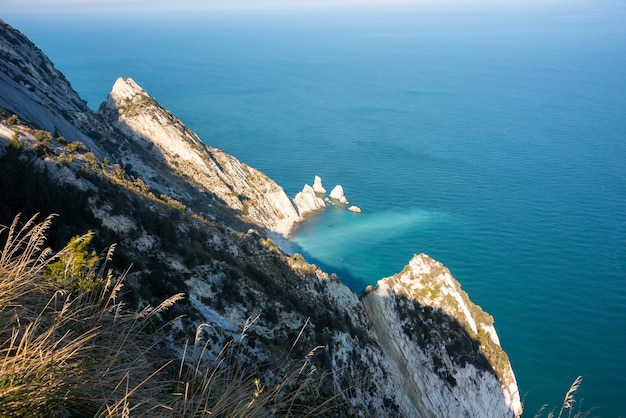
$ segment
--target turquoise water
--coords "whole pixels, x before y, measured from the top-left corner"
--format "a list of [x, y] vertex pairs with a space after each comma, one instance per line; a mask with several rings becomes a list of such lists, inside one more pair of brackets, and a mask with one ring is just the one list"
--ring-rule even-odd
[[297, 14], [230, 14], [187, 16], [101, 16], [96, 19], [77, 16], [2, 17], [32, 38], [55, 62], [93, 109], [99, 105], [118, 76], [131, 76], [210, 144], [269, 174], [292, 195], [320, 174], [327, 189], [341, 183], [349, 200], [363, 209], [362, 215], [331, 207], [299, 227], [292, 240], [309, 259], [337, 273], [356, 291], [402, 269], [414, 253], [424, 252], [445, 263], [474, 301], [495, 317], [497, 330], [516, 372], [529, 417], [545, 403], [558, 406], [574, 378], [583, 374], [582, 408], [596, 407], [595, 415], [609, 417], [626, 414], [621, 398], [626, 388], [626, 164], [626, 16], [619, 2], [600, 2], [592, 6], [563, 6], [539, 10], [492, 10], [472, 13], [424, 11]]

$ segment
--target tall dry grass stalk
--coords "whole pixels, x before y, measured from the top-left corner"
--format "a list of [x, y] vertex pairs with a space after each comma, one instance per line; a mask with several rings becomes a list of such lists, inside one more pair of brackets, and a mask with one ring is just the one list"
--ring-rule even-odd
[[[574, 405], [576, 401], [575, 396], [582, 382], [582, 376], [578, 376], [571, 385], [566, 393], [558, 414], [556, 418], [562, 418], [565, 411], [568, 411], [567, 418], [583, 418], [587, 417], [591, 414], [592, 410], [582, 411], [580, 405], [577, 411], [574, 410]], [[540, 418], [542, 414], [548, 407], [548, 404], [542, 406], [540, 410], [535, 414], [534, 418]], [[548, 413], [547, 418], [555, 418], [555, 410], [553, 409]]]
[[[177, 375], [169, 366], [176, 361], [157, 346], [163, 330], [154, 330], [159, 314], [182, 298], [182, 294], [175, 295], [154, 308], [147, 307], [137, 313], [127, 310], [118, 297], [126, 273], [116, 276], [107, 268], [114, 246], [102, 256], [98, 264], [87, 263], [84, 272], [73, 268], [58, 269], [59, 260], [72, 264], [77, 247], [74, 241], [56, 255], [43, 246], [52, 220], [51, 216], [38, 223], [35, 216], [22, 225], [18, 216], [10, 227], [0, 227], [0, 237], [4, 237], [0, 262], [0, 417], [56, 417], [85, 416], [110, 417], [193, 417], [209, 416], [234, 417], [284, 416], [291, 417], [326, 416], [337, 408], [339, 395], [319, 397], [326, 376], [318, 374], [310, 361], [317, 348], [311, 350], [301, 361], [286, 361], [270, 374], [269, 380], [261, 381], [256, 370], [245, 361], [245, 335], [256, 319], [247, 322], [239, 338], [229, 341], [217, 355], [209, 352], [209, 344], [201, 339], [202, 327], [198, 328], [194, 343], [185, 347]], [[84, 278], [93, 278], [93, 287], [85, 286]], [[289, 354], [304, 332], [305, 324], [291, 348]], [[71, 286], [77, 280], [84, 280], [79, 288]], [[75, 238], [88, 243], [89, 235]], [[75, 254], [78, 261], [84, 254]], [[69, 288], [58, 288], [69, 283]]]
[[561, 418], [564, 410], [569, 410], [568, 417], [571, 417], [572, 412], [575, 401], [575, 394], [579, 387], [582, 382], [582, 376], [578, 376], [574, 381], [567, 392], [558, 415], [558, 418]]
[[52, 216], [37, 224], [35, 216], [20, 227], [18, 216], [10, 227], [0, 227], [0, 234], [6, 236], [0, 259], [0, 416], [32, 417], [43, 416], [86, 416], [107, 415], [123, 402], [129, 414], [154, 408], [158, 385], [145, 385], [163, 366], [156, 366], [150, 355], [154, 358], [156, 342], [155, 335], [147, 330], [153, 318], [183, 296], [178, 294], [155, 308], [147, 307], [137, 314], [126, 310], [117, 297], [125, 275], [114, 277], [111, 271], [105, 269], [112, 253], [111, 249], [93, 276], [103, 280], [105, 285], [76, 295], [64, 290], [51, 291], [59, 284], [44, 275], [46, 268], [68, 249], [54, 255], [43, 245]]
[[[194, 343], [185, 347], [183, 358], [180, 365], [174, 398], [168, 405], [163, 405], [169, 416], [180, 417], [194, 417], [209, 416], [250, 418], [265, 416], [306, 417], [328, 416], [340, 407], [339, 394], [323, 399], [318, 390], [326, 376], [317, 372], [310, 359], [320, 347], [313, 348], [301, 361], [286, 361], [275, 371], [273, 379], [263, 382], [251, 367], [246, 367], [241, 351], [247, 331], [257, 318], [247, 321], [239, 338], [230, 340], [215, 358], [210, 359], [208, 350], [209, 342], [200, 338], [202, 327], [198, 328]], [[306, 326], [306, 322], [292, 347], [297, 343]]]
[[41, 223], [36, 222], [37, 214], [20, 227], [20, 218], [18, 214], [10, 227], [0, 225], [0, 236], [7, 234], [0, 255], [0, 312], [16, 304], [18, 298], [22, 298], [29, 293], [40, 287], [38, 280], [43, 271], [52, 260], [50, 256], [51, 252], [50, 248], [44, 248], [46, 233], [50, 227], [54, 216], [49, 216]]

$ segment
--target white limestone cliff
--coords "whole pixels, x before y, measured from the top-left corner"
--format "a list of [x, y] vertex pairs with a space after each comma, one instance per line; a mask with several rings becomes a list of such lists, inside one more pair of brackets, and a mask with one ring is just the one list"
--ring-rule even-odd
[[[283, 189], [263, 173], [243, 163], [222, 151], [205, 145], [197, 136], [168, 111], [157, 103], [153, 98], [130, 78], [119, 78], [113, 87], [106, 102], [101, 106], [98, 112], [105, 115], [109, 121], [132, 138], [155, 157], [160, 158], [174, 171], [184, 176], [198, 187], [215, 195], [233, 209], [241, 212], [271, 231], [285, 235], [289, 232], [293, 225], [301, 219], [296, 208]], [[157, 175], [147, 176], [146, 182], [151, 185]], [[141, 167], [139, 162], [133, 160], [135, 168]], [[154, 167], [148, 167], [152, 172]]]
[[521, 415], [522, 409], [515, 377], [508, 359], [500, 346], [493, 324], [493, 319], [470, 301], [467, 295], [443, 265], [422, 254], [415, 256], [402, 272], [379, 281], [375, 289], [362, 298], [363, 305], [387, 357], [392, 360], [394, 373], [390, 373], [390, 378], [397, 380], [397, 384], [406, 389], [398, 401], [407, 416], [458, 417], [474, 416], [517, 417]]

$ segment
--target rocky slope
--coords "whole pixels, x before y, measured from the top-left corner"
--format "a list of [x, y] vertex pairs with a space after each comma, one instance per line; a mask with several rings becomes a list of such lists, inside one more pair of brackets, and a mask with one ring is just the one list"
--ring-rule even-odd
[[88, 113], [88, 109], [85, 103], [73, 89], [62, 73], [57, 70], [49, 59], [27, 38], [0, 19], [0, 92], [0, 106], [10, 112], [19, 115], [22, 121], [30, 123], [40, 128], [51, 132], [55, 132], [73, 141], [81, 141], [89, 145], [92, 149], [97, 150], [97, 146], [88, 135], [76, 128], [76, 123], [80, 120], [82, 113]]
[[[259, 171], [242, 163], [235, 158], [219, 150], [206, 145], [173, 115], [159, 104], [130, 78], [119, 78], [115, 83], [106, 102], [102, 104], [98, 111], [109, 124], [123, 132], [126, 137], [148, 152], [140, 163], [132, 152], [120, 155], [123, 164], [132, 164], [135, 170], [145, 173], [154, 168], [154, 159], [163, 161], [168, 169], [185, 178], [202, 190], [211, 193], [235, 210], [255, 220], [265, 227], [274, 232], [286, 235], [294, 223], [302, 219], [301, 214], [318, 208], [307, 205], [305, 201], [298, 199], [295, 204], [276, 183]], [[153, 175], [144, 177], [149, 185], [156, 185], [160, 181]], [[307, 206], [298, 207], [298, 202]], [[184, 200], [187, 196], [178, 196]]]
[[306, 214], [325, 205], [309, 185], [292, 200], [270, 178], [221, 151], [208, 146], [129, 78], [119, 78], [97, 113], [89, 111], [65, 79], [32, 43], [5, 23], [0, 24], [0, 105], [3, 109], [0, 126], [0, 168], [3, 173], [0, 195], [0, 223], [9, 224], [7, 218], [19, 212], [57, 212], [68, 235], [93, 228], [102, 246], [118, 241], [119, 269], [125, 269], [132, 261], [134, 270], [129, 277], [129, 303], [140, 305], [183, 291], [187, 297], [174, 314], [186, 314], [172, 328], [170, 345], [180, 348], [200, 323], [210, 325], [201, 329], [214, 355], [252, 319], [241, 355], [263, 379], [270, 379], [285, 358], [303, 357], [317, 346], [313, 360], [323, 379], [318, 395], [322, 399], [340, 399], [334, 416], [519, 416], [522, 408], [510, 364], [499, 344], [491, 318], [471, 302], [444, 266], [422, 255], [414, 258], [402, 273], [382, 280], [361, 299], [335, 276], [325, 273], [296, 255], [283, 254], [271, 240], [272, 234], [284, 234]]
[[385, 353], [392, 361], [399, 372], [392, 376], [401, 378], [401, 386], [411, 388], [402, 400], [404, 410], [413, 410], [415, 416], [421, 415], [437, 417], [446, 416], [519, 416], [522, 411], [516, 381], [508, 359], [501, 348], [491, 317], [470, 301], [467, 295], [445, 267], [423, 254], [414, 256], [402, 272], [381, 280], [361, 300]]

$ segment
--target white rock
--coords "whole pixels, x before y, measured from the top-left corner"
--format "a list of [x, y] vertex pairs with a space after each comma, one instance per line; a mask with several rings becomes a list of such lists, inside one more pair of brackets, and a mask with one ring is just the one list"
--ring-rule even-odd
[[323, 199], [317, 196], [315, 191], [310, 185], [306, 184], [303, 188], [303, 190], [296, 195], [294, 199], [295, 204], [299, 214], [302, 217], [312, 212], [325, 208], [326, 206]]
[[[148, 149], [169, 165], [168, 171], [157, 176], [139, 171], [140, 175], [153, 189], [166, 189], [167, 185], [160, 184], [153, 178], [168, 178], [172, 172], [192, 179], [200, 189], [211, 193], [235, 210], [247, 213], [247, 218], [274, 232], [287, 235], [295, 223], [301, 219], [294, 204], [281, 187], [264, 174], [220, 150], [204, 145], [198, 136], [187, 128], [167, 110], [161, 106], [130, 78], [119, 78], [113, 87], [105, 104], [99, 111], [132, 139], [145, 148], [149, 143]], [[133, 167], [138, 171], [143, 165], [133, 162]]]
[[[406, 332], [407, 327], [424, 324], [417, 314], [426, 307], [457, 324], [457, 336], [466, 332], [469, 338], [478, 338], [479, 329], [485, 333], [486, 342], [481, 342], [480, 356], [493, 356], [488, 361], [494, 361], [500, 349], [492, 319], [473, 303], [444, 266], [424, 254], [415, 256], [403, 271], [393, 276], [378, 281], [376, 288], [362, 298], [363, 305], [381, 344], [386, 358], [396, 365], [389, 374], [389, 380], [397, 380], [408, 396], [401, 398], [401, 408], [407, 416], [442, 416], [451, 417], [478, 416], [519, 417], [522, 411], [518, 387], [510, 363], [506, 362], [497, 365], [498, 377], [493, 372], [485, 371], [480, 362], [463, 362], [451, 355], [445, 340], [432, 340], [425, 349], [412, 334]], [[435, 321], [429, 325], [435, 330], [441, 328], [432, 335], [449, 332], [453, 329]], [[442, 378], [442, 369], [450, 371], [447, 378]], [[489, 344], [490, 348], [483, 352], [483, 344]], [[452, 386], [448, 380], [452, 378], [456, 381]]]
[[356, 213], [361, 213], [361, 209], [357, 206], [355, 206], [353, 205], [348, 208], [349, 211]]
[[313, 189], [315, 193], [320, 194], [324, 194], [326, 193], [326, 189], [323, 187], [322, 182], [320, 177], [316, 175], [314, 180]]
[[336, 185], [332, 190], [330, 194], [330, 198], [338, 200], [342, 197], [344, 197], [344, 193], [343, 189], [341, 185]]
[[347, 204], [349, 203], [346, 197], [345, 197], [343, 189], [341, 185], [336, 185], [333, 189], [330, 194], [330, 198], [338, 201], [343, 204]]

